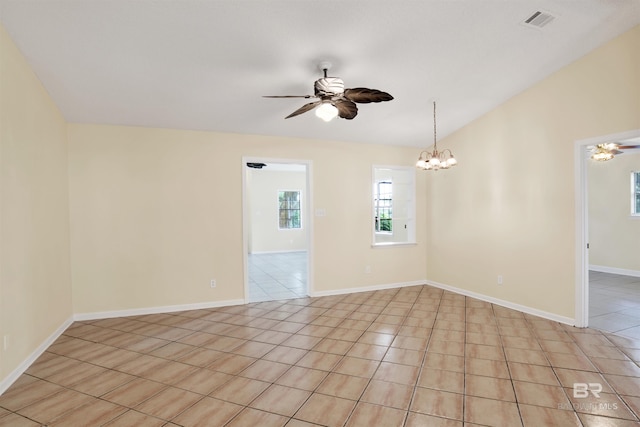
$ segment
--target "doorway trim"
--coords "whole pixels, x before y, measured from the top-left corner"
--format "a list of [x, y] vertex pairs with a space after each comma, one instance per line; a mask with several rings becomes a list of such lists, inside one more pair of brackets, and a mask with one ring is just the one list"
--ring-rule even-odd
[[575, 274], [576, 278], [575, 289], [575, 327], [587, 327], [589, 318], [589, 260], [588, 249], [589, 237], [588, 204], [587, 153], [586, 146], [619, 140], [631, 139], [640, 136], [640, 129], [599, 136], [575, 141], [574, 146], [574, 170], [575, 192]]
[[252, 156], [242, 156], [242, 198], [243, 232], [243, 266], [244, 288], [244, 300], [245, 304], [248, 302], [249, 290], [248, 252], [249, 246], [250, 222], [250, 217], [247, 185], [248, 163], [285, 164], [291, 164], [304, 165], [306, 169], [306, 194], [303, 200], [303, 206], [305, 210], [302, 219], [305, 226], [305, 232], [307, 240], [307, 294], [312, 296], [314, 287], [313, 286], [313, 250], [314, 246], [313, 241], [313, 229], [314, 225], [313, 220], [313, 174], [312, 161], [310, 160], [275, 158]]

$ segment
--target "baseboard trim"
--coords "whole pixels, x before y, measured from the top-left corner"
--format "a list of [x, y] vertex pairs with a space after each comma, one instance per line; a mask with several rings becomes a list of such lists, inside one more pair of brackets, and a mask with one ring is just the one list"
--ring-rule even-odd
[[133, 309], [98, 312], [82, 313], [74, 314], [73, 321], [79, 321], [94, 320], [142, 315], [168, 313], [184, 311], [240, 305], [247, 302], [243, 299], [235, 299], [233, 300], [228, 300], [200, 303], [177, 305], [152, 307]]
[[[135, 309], [85, 313], [78, 313], [67, 319], [18, 366], [5, 378], [0, 381], [0, 396], [4, 393], [59, 336], [75, 321], [93, 320], [151, 314], [167, 313], [183, 311], [240, 305], [248, 303], [243, 299], [229, 300], [189, 304], [141, 308]], [[362, 287], [312, 292], [310, 297], [330, 296], [401, 288], [413, 286], [428, 285], [487, 302], [533, 315], [553, 321], [573, 326], [575, 325], [575, 319], [484, 295], [475, 292], [428, 280], [413, 281], [384, 284]], [[601, 271], [599, 266], [591, 266], [594, 271]], [[623, 270], [627, 273], [616, 273], [631, 275], [632, 270]], [[640, 272], [635, 272], [637, 276], [640, 277]], [[610, 272], [610, 269], [603, 272]]]
[[25, 371], [46, 351], [48, 347], [56, 341], [73, 322], [73, 317], [69, 317], [22, 362], [6, 377], [0, 381], [0, 394], [1, 396]]
[[575, 326], [575, 319], [563, 316], [530, 307], [481, 294], [475, 292], [428, 280], [413, 281], [385, 284], [364, 287], [314, 292], [309, 296], [314, 297], [329, 296], [363, 292], [393, 289], [412, 286], [428, 285], [462, 295], [472, 297], [487, 302], [533, 315], [543, 318], [572, 326]]
[[341, 289], [335, 290], [322, 291], [310, 292], [310, 297], [315, 297], [330, 296], [347, 294], [354, 293], [375, 291], [400, 288], [404, 287], [413, 286], [424, 285], [426, 282], [426, 280], [417, 280], [419, 281], [400, 282], [396, 283], [376, 285], [363, 287]]
[[589, 270], [600, 272], [630, 276], [636, 277], [640, 277], [640, 271], [636, 270], [626, 269], [596, 265], [589, 265]]
[[276, 254], [297, 253], [304, 253], [309, 252], [305, 249], [297, 249], [293, 250], [284, 250], [264, 251], [255, 251], [249, 253], [252, 255], [259, 255]]
[[426, 284], [445, 290], [466, 296], [472, 297], [480, 300], [533, 315], [568, 325], [573, 326], [576, 324], [575, 319], [563, 316], [530, 307], [504, 300], [492, 297], [482, 294], [432, 281], [426, 281]]

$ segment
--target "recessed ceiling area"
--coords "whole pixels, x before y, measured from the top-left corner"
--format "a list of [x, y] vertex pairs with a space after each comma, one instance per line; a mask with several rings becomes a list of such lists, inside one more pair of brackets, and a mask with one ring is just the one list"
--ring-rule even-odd
[[[265, 0], [167, 1], [144, 0], [0, 0], [0, 21], [69, 122], [142, 126], [426, 147], [432, 143], [431, 101], [438, 101], [438, 137], [444, 137], [487, 112], [562, 67], [640, 23], [639, 0], [427, 1], [350, 0], [334, 1]], [[359, 105], [359, 115], [352, 120], [339, 119], [326, 123], [311, 114], [283, 119], [301, 105], [300, 99], [264, 99], [263, 95], [313, 94], [313, 82], [322, 75], [317, 65], [323, 60], [333, 64], [330, 74], [343, 79], [347, 88], [362, 86], [388, 91], [395, 100], [381, 104]], [[538, 11], [554, 18], [538, 29], [522, 24]]]

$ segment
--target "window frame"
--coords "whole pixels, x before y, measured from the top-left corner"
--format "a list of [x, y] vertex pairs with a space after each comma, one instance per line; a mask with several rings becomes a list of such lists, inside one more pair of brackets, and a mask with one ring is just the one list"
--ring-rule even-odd
[[[374, 228], [376, 234], [393, 234], [393, 183], [392, 179], [383, 179], [385, 180], [376, 181], [374, 188]], [[381, 185], [390, 186], [390, 191], [381, 192]], [[383, 219], [388, 225], [388, 229], [386, 230], [381, 227]], [[386, 212], [388, 212], [388, 218], [380, 218]], [[381, 198], [380, 195], [389, 195], [389, 198]], [[384, 212], [381, 214], [380, 210]]]
[[632, 217], [640, 217], [640, 170], [636, 170], [631, 172], [630, 177], [630, 213]]
[[[372, 247], [377, 248], [399, 246], [411, 246], [417, 244], [416, 238], [417, 234], [416, 227], [416, 199], [417, 195], [416, 178], [416, 170], [414, 166], [382, 165], [373, 164], [370, 185], [371, 217], [371, 228]], [[392, 232], [376, 232], [376, 184], [381, 181], [392, 181]]]
[[[277, 194], [278, 224], [278, 230], [303, 230], [302, 213], [302, 190], [278, 190]], [[284, 193], [297, 193], [297, 208], [281, 208], [281, 202], [280, 195]], [[298, 227], [282, 227], [282, 211], [291, 212], [298, 211], [297, 217]], [[285, 219], [290, 223], [293, 219], [289, 213]], [[292, 203], [292, 200], [284, 200], [284, 202]]]

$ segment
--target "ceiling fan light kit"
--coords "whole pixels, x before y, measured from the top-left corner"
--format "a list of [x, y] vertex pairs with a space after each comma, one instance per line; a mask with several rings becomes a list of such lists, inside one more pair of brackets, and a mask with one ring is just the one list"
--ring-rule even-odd
[[436, 121], [436, 103], [434, 100], [433, 104], [434, 108], [433, 110], [434, 132], [434, 141], [433, 150], [429, 153], [426, 149], [420, 153], [416, 166], [418, 169], [427, 170], [433, 170], [448, 169], [454, 166], [458, 163], [451, 151], [452, 150], [446, 149], [438, 152], [437, 144]]
[[316, 110], [316, 116], [327, 122], [337, 117], [343, 118], [349, 120], [353, 119], [358, 113], [358, 109], [355, 103], [363, 103], [380, 102], [393, 100], [393, 96], [385, 92], [375, 89], [361, 88], [345, 89], [343, 79], [336, 77], [331, 77], [327, 76], [327, 72], [330, 68], [331, 64], [327, 62], [321, 62], [320, 67], [323, 72], [323, 77], [314, 82], [314, 95], [300, 95], [264, 96], [266, 98], [317, 98], [317, 100], [304, 105], [286, 117], [285, 119], [297, 116], [318, 107]]
[[596, 161], [606, 161], [610, 160], [614, 158], [614, 154], [609, 150], [605, 148], [598, 146], [593, 152], [590, 158]]
[[316, 109], [315, 114], [318, 117], [327, 122], [331, 121], [339, 115], [339, 111], [333, 104], [326, 102], [323, 103]]
[[591, 154], [590, 158], [595, 161], [607, 161], [613, 159], [615, 156], [624, 153], [620, 150], [632, 149], [636, 149], [640, 148], [640, 145], [622, 145], [616, 142], [610, 142], [608, 143], [598, 144], [591, 149]]

